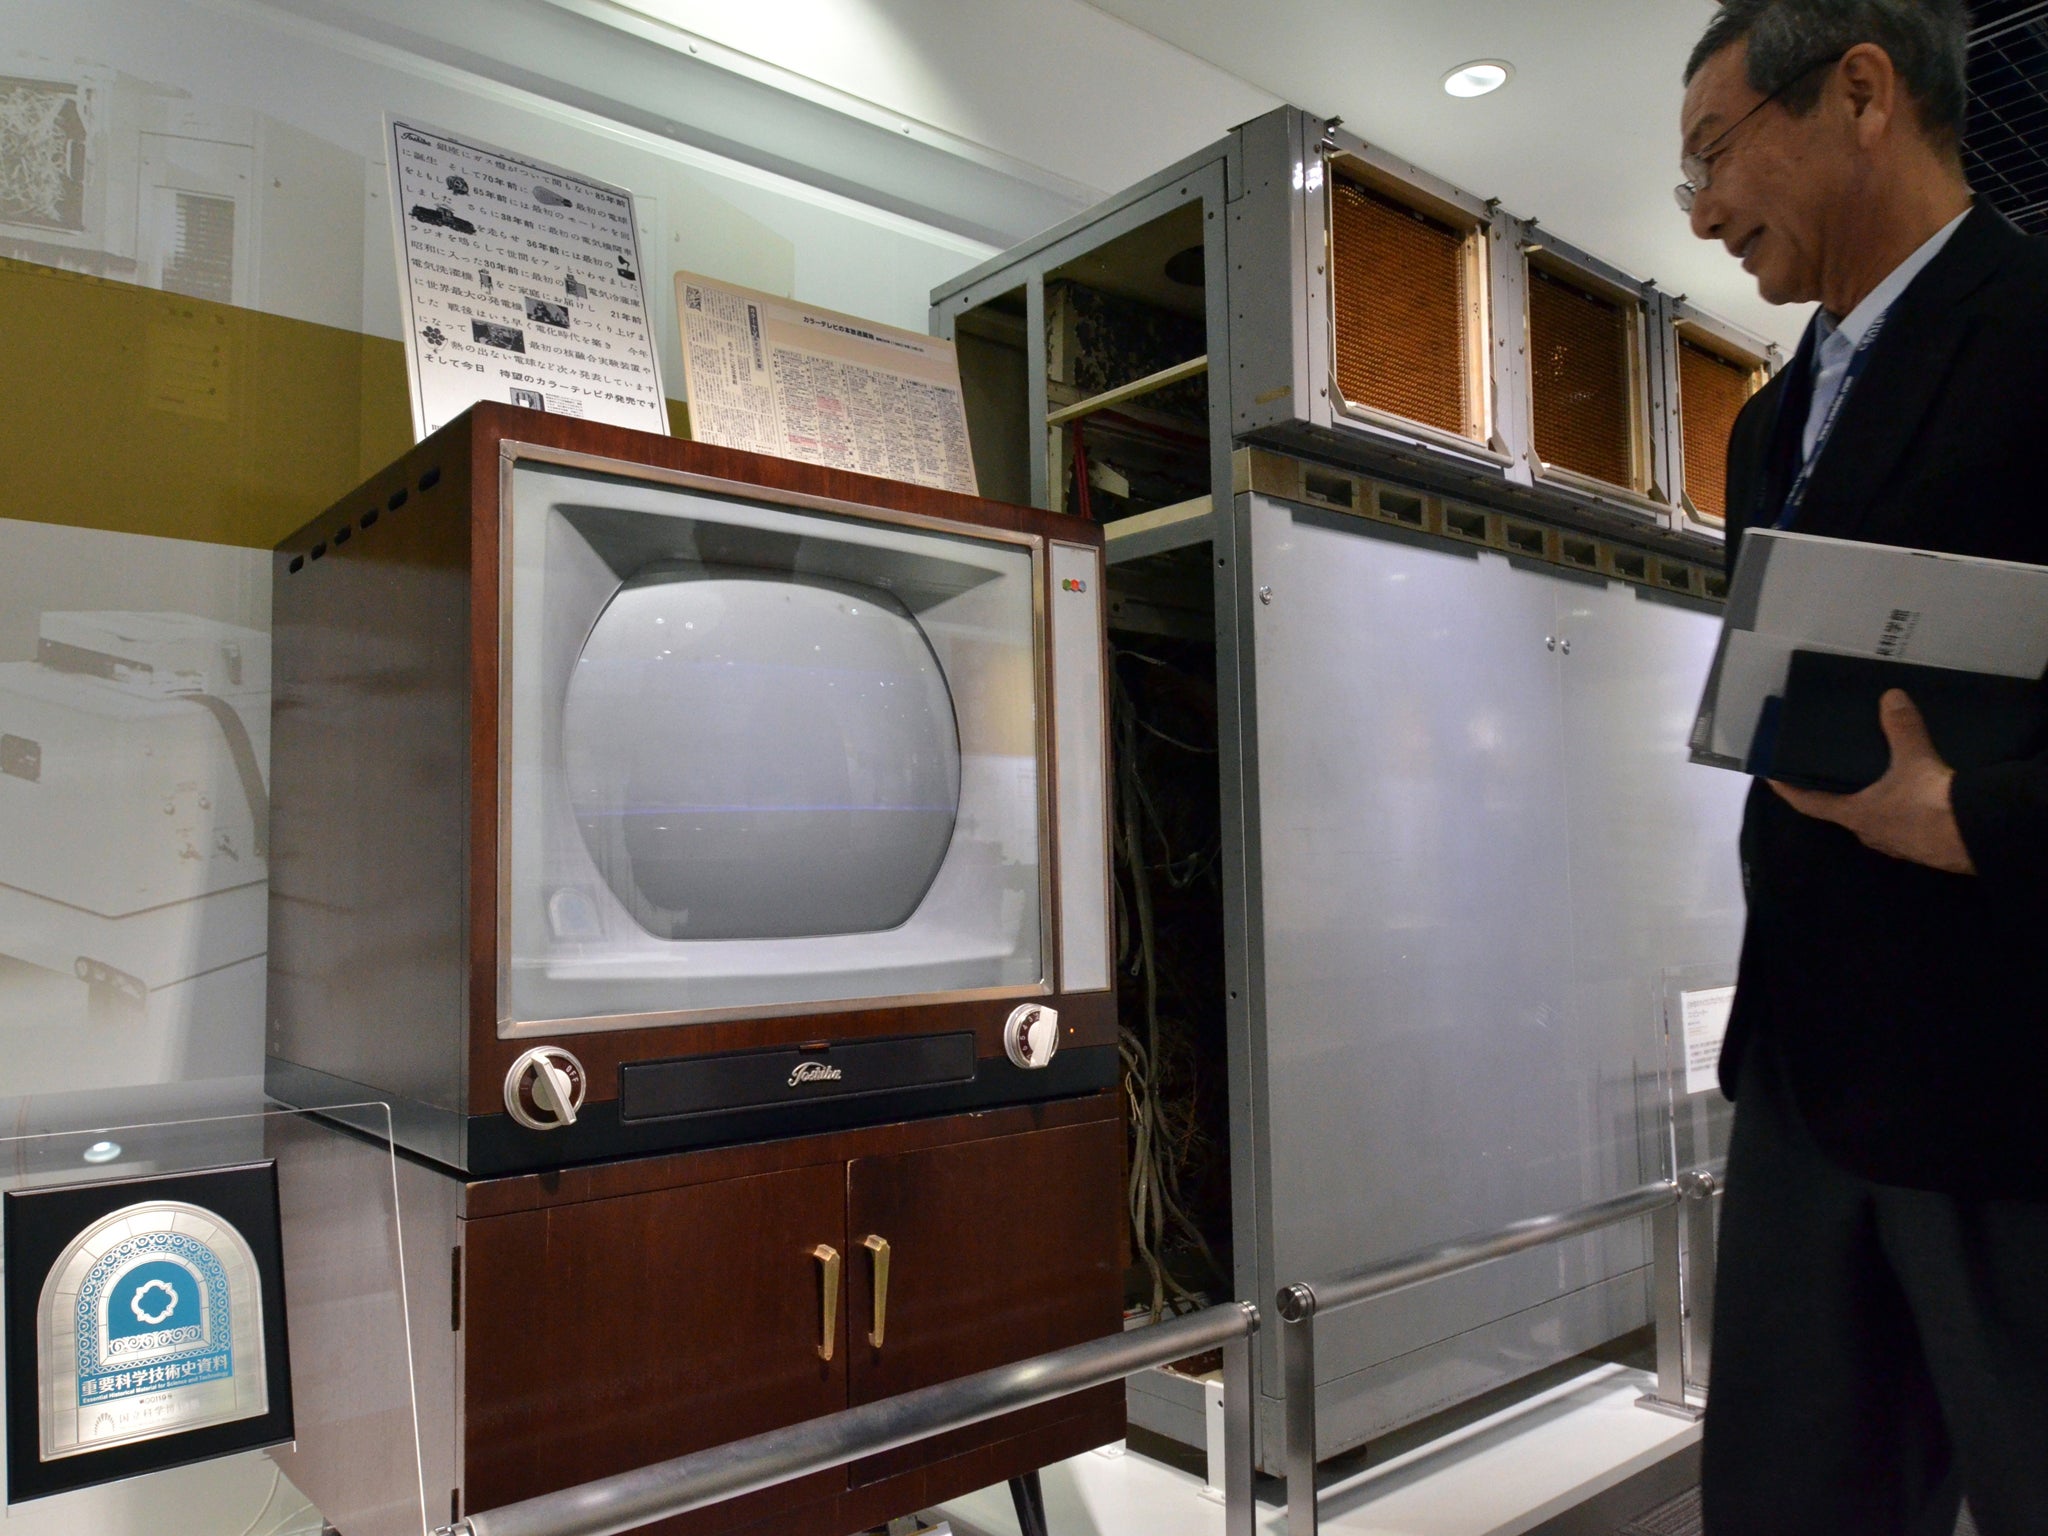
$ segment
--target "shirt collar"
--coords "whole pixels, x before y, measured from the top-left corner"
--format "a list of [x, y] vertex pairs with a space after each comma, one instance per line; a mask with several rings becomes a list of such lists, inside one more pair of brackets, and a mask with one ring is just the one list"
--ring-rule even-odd
[[1971, 209], [1967, 209], [1943, 226], [1888, 274], [1848, 315], [1837, 321], [1823, 309], [1816, 313], [1816, 343], [1823, 346], [1838, 334], [1842, 339], [1837, 347], [1853, 348], [1860, 346], [1869, 330], [1943, 248]]

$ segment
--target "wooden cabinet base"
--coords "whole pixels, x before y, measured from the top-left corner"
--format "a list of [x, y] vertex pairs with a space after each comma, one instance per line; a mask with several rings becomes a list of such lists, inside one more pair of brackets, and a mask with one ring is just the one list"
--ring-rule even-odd
[[[513, 1178], [473, 1181], [407, 1162], [400, 1182], [428, 1510], [480, 1511], [1109, 1334], [1121, 1327], [1123, 1128], [1115, 1095], [1097, 1096]], [[1115, 1383], [648, 1527], [667, 1536], [843, 1536], [1121, 1437], [1124, 1389]]]

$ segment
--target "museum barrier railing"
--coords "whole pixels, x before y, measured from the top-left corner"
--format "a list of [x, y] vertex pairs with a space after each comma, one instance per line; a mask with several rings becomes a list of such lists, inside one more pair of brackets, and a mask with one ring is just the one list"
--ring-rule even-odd
[[1284, 1325], [1281, 1337], [1288, 1536], [1316, 1536], [1318, 1521], [1316, 1478], [1315, 1325], [1318, 1316], [1473, 1269], [1509, 1256], [1647, 1216], [1651, 1218], [1656, 1381], [1639, 1406], [1693, 1419], [1702, 1411], [1685, 1397], [1687, 1323], [1681, 1280], [1681, 1222], [1691, 1212], [1693, 1261], [1711, 1268], [1711, 1198], [1720, 1188], [1712, 1172], [1690, 1169], [1675, 1180], [1660, 1180], [1609, 1198], [1394, 1257], [1324, 1281], [1288, 1285], [1279, 1291], [1275, 1305]]
[[1260, 1324], [1257, 1307], [1237, 1301], [1090, 1342], [469, 1516], [438, 1529], [435, 1536], [608, 1536], [888, 1450], [1221, 1347], [1225, 1390], [1225, 1536], [1253, 1536], [1253, 1466], [1250, 1340]]
[[[1234, 1302], [469, 1516], [437, 1529], [435, 1536], [610, 1536], [1131, 1375], [1220, 1346], [1223, 1352], [1225, 1536], [1254, 1536], [1251, 1340], [1261, 1324], [1258, 1308]], [[1704, 1346], [1704, 1336], [1689, 1338], [1680, 1263], [1698, 1274], [1712, 1273], [1712, 1198], [1721, 1191], [1716, 1170], [1694, 1169], [1616, 1196], [1382, 1261], [1335, 1278], [1281, 1288], [1288, 1536], [1313, 1536], [1317, 1529], [1314, 1329], [1317, 1316], [1444, 1278], [1523, 1252], [1647, 1216], [1651, 1219], [1656, 1381], [1639, 1405], [1691, 1419], [1701, 1412], [1686, 1396], [1687, 1357]]]

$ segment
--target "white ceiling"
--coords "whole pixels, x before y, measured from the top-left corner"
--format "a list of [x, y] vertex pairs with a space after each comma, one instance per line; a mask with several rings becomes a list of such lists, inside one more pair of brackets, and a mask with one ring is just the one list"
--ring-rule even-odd
[[619, 26], [627, 12], [642, 19], [641, 35], [689, 54], [847, 111], [877, 110], [918, 140], [982, 149], [1003, 162], [1035, 168], [1071, 198], [1071, 213], [1213, 142], [1235, 125], [1280, 104], [1281, 98], [1080, 0], [779, 0], [771, 6], [740, 0], [548, 0], [551, 5]]
[[[1693, 239], [1673, 202], [1682, 68], [1715, 0], [1163, 0], [783, 0], [772, 7], [733, 0], [550, 0], [595, 16], [630, 11], [781, 73], [903, 117], [904, 126], [1034, 167], [1079, 192], [1109, 193], [1212, 141], [1234, 124], [1284, 101], [1344, 119], [1347, 128], [1473, 193], [1538, 219], [1559, 237], [1789, 347], [1806, 315], [1765, 306], [1732, 258]], [[1448, 69], [1474, 58], [1503, 58], [1515, 67], [1512, 82], [1488, 98], [1453, 100], [1439, 85]]]

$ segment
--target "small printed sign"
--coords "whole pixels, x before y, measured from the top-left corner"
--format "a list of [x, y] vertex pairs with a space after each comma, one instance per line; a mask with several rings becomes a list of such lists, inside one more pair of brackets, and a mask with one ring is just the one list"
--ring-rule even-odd
[[633, 196], [624, 189], [446, 130], [391, 118], [386, 135], [416, 437], [424, 438], [478, 401], [488, 400], [666, 434], [669, 424], [646, 295]]
[[291, 1421], [284, 1343], [274, 1169], [265, 1164], [202, 1173], [8, 1193], [5, 1200], [8, 1460], [9, 1503], [288, 1439]]
[[1719, 1060], [1735, 993], [1733, 985], [1681, 992], [1680, 997], [1685, 1059], [1685, 1094], [1690, 1095], [1718, 1089]]

